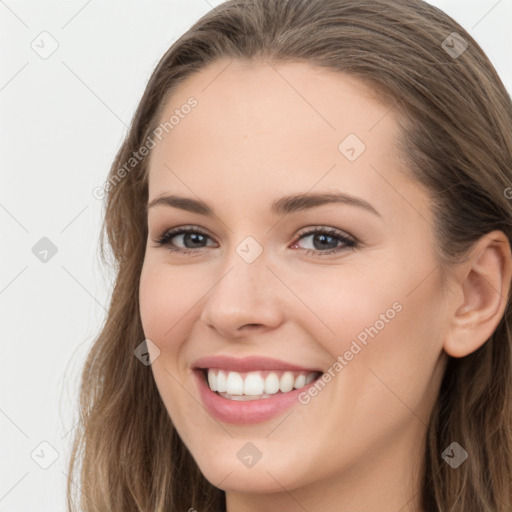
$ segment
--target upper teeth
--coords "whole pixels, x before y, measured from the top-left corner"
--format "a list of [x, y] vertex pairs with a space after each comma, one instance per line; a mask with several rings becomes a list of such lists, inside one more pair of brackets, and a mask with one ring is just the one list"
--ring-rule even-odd
[[233, 395], [251, 395], [274, 394], [278, 392], [288, 392], [295, 388], [298, 389], [314, 380], [319, 372], [277, 371], [255, 371], [243, 373], [232, 371], [228, 371], [217, 369], [208, 369], [207, 375], [209, 387], [212, 391], [223, 392]]

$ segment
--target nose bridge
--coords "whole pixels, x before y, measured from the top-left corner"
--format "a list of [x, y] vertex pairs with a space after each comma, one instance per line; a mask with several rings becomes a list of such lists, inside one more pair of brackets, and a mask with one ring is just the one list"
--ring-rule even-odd
[[223, 300], [235, 299], [242, 304], [246, 302], [256, 302], [255, 297], [266, 290], [264, 284], [271, 273], [267, 268], [267, 254], [262, 245], [253, 237], [250, 236], [245, 238], [241, 242], [230, 249], [226, 256], [222, 266], [223, 272], [213, 290], [217, 295], [222, 296]]
[[222, 263], [218, 278], [209, 293], [201, 315], [204, 322], [217, 329], [225, 335], [234, 334], [241, 327], [246, 324], [271, 325], [275, 326], [279, 319], [280, 314], [276, 292], [276, 287], [271, 284], [269, 280], [276, 279], [267, 267], [268, 261], [267, 254], [262, 245], [253, 237], [249, 236], [233, 247], [227, 252]]

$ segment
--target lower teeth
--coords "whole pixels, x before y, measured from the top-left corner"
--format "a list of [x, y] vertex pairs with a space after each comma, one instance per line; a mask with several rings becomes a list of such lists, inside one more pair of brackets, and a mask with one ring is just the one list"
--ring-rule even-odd
[[221, 392], [216, 392], [216, 393], [224, 398], [230, 399], [236, 401], [247, 401], [263, 399], [269, 398], [277, 394], [282, 392], [278, 391], [277, 393], [273, 394], [251, 395], [232, 395], [227, 393]]

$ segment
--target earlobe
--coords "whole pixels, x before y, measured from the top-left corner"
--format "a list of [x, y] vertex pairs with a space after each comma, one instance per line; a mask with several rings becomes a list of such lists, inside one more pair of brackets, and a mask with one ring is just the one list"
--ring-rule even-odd
[[507, 306], [512, 274], [512, 259], [510, 245], [508, 239], [502, 231], [493, 231], [483, 236], [475, 245], [470, 257], [461, 265], [459, 286], [462, 292], [462, 301], [457, 304], [452, 318], [449, 332], [445, 340], [444, 349], [451, 357], [463, 357], [475, 351], [487, 341], [499, 324]]

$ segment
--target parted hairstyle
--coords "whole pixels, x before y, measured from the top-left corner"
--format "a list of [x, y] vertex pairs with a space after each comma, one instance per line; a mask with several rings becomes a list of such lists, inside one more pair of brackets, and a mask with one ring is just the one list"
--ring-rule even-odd
[[[90, 512], [160, 512], [181, 511], [220, 512], [225, 510], [225, 493], [207, 481], [177, 433], [160, 396], [151, 371], [134, 356], [134, 350], [145, 338], [140, 319], [138, 289], [147, 238], [148, 154], [119, 179], [119, 169], [138, 151], [154, 130], [167, 99], [184, 80], [220, 58], [273, 63], [302, 62], [347, 74], [362, 80], [393, 113], [400, 128], [399, 148], [412, 176], [431, 193], [436, 251], [443, 270], [464, 259], [476, 241], [491, 230], [501, 230], [512, 240], [512, 210], [506, 191], [512, 182], [512, 101], [495, 69], [476, 41], [451, 17], [422, 0], [229, 0], [208, 12], [188, 30], [164, 54], [150, 78], [108, 176], [100, 241], [102, 261], [113, 269], [115, 281], [105, 321], [87, 356], [80, 380], [79, 424], [75, 431], [70, 460], [67, 496], [68, 510]], [[512, 397], [511, 306], [508, 296], [506, 310], [492, 336], [477, 350], [461, 359], [450, 356], [429, 422], [422, 464], [421, 503], [427, 512], [503, 512], [512, 510]], [[441, 457], [441, 452], [455, 440], [469, 453], [469, 460], [454, 470]], [[449, 49], [463, 50], [460, 37], [455, 46], [454, 31], [469, 45], [459, 56]]]

